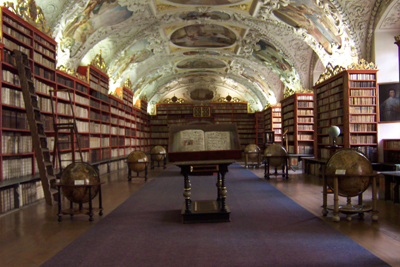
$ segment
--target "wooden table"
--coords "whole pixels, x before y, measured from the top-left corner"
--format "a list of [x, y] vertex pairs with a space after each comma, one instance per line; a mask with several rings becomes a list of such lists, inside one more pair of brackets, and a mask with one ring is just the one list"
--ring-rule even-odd
[[[101, 216], [103, 215], [102, 200], [101, 189], [101, 185], [105, 183], [106, 182], [101, 182], [99, 183], [86, 184], [78, 185], [68, 185], [57, 183], [55, 184], [58, 189], [58, 221], [62, 222], [62, 216], [65, 215], [70, 215], [71, 217], [74, 215], [88, 215], [89, 217], [89, 221], [93, 221], [93, 212], [95, 211], [99, 211], [99, 215]], [[83, 203], [76, 203], [79, 204], [79, 208], [77, 209], [72, 206], [74, 202], [70, 201], [70, 208], [68, 209], [62, 209], [61, 194], [61, 188], [64, 187], [72, 187], [77, 188], [82, 187], [86, 189], [89, 195], [89, 202], [88, 200], [89, 207], [87, 208], [83, 208]], [[99, 208], [93, 208], [92, 202], [91, 189], [94, 185], [99, 187], [98, 195], [99, 193]]]
[[[210, 222], [230, 222], [230, 210], [226, 204], [227, 190], [225, 184], [225, 175], [228, 171], [228, 166], [236, 161], [234, 160], [204, 160], [202, 161], [183, 161], [173, 163], [177, 166], [181, 168], [181, 173], [184, 177], [184, 188], [183, 195], [185, 199], [184, 205], [182, 209], [182, 222], [185, 223]], [[189, 177], [191, 175], [198, 175], [205, 176], [212, 175], [217, 172], [217, 196], [216, 200], [194, 201], [191, 200], [191, 185]]]

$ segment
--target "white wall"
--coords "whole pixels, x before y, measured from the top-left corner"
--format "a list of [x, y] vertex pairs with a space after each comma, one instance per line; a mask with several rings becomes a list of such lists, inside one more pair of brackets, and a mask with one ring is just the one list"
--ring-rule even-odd
[[[379, 70], [378, 73], [378, 83], [399, 82], [399, 63], [398, 46], [394, 43], [395, 41], [394, 36], [400, 35], [400, 30], [395, 31], [387, 31], [375, 32], [375, 59], [373, 62], [378, 65]], [[378, 140], [379, 144], [378, 149], [379, 157], [379, 161], [383, 163], [383, 144], [382, 139], [400, 139], [400, 122], [396, 123], [378, 123]]]

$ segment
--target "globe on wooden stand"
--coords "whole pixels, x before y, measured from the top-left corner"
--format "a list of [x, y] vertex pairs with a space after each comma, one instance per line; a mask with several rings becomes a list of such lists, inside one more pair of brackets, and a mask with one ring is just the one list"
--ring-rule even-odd
[[249, 165], [249, 161], [250, 159], [253, 163], [256, 159], [258, 163], [252, 164], [253, 166], [254, 167], [258, 166], [257, 167], [261, 165], [261, 149], [255, 144], [250, 144], [246, 146], [244, 150], [245, 158], [245, 166], [247, 169], [250, 164]]
[[145, 181], [147, 181], [147, 168], [149, 161], [147, 156], [144, 152], [140, 151], [136, 150], [138, 151], [132, 151], [128, 156], [126, 162], [128, 165], [129, 170], [128, 171], [128, 179], [130, 182], [132, 177], [131, 174], [132, 171], [137, 173], [137, 177], [139, 177], [139, 173], [143, 171], [145, 171]]
[[166, 167], [166, 157], [167, 153], [165, 148], [161, 146], [154, 146], [150, 152], [151, 158], [151, 169], [154, 169], [154, 162], [158, 162], [158, 167], [160, 167], [160, 162], [164, 162], [163, 168], [165, 169]]
[[287, 152], [285, 148], [278, 144], [275, 143], [270, 145], [264, 150], [264, 156], [266, 161], [265, 168], [265, 172], [264, 174], [265, 178], [269, 179], [269, 171], [270, 167], [275, 167], [275, 175], [277, 175], [277, 168], [282, 166], [282, 175], [283, 179], [284, 177], [288, 178], [288, 159], [289, 157]]
[[[66, 214], [72, 216], [76, 214], [82, 214], [89, 215], [89, 221], [93, 221], [93, 211], [98, 209], [100, 217], [103, 213], [102, 211], [101, 186], [100, 178], [98, 172], [94, 167], [87, 163], [81, 162], [76, 162], [68, 165], [61, 174], [60, 178], [60, 182], [55, 184], [58, 188], [58, 221], [62, 222], [62, 215]], [[69, 209], [62, 209], [62, 203], [61, 192], [70, 201], [70, 205]], [[93, 208], [92, 199], [98, 195], [99, 195], [99, 208]], [[73, 203], [79, 203], [79, 209], [73, 208]], [[85, 203], [88, 202], [88, 208], [83, 208], [83, 203]]]
[[328, 130], [328, 132], [327, 130], [329, 136], [333, 139], [333, 143], [332, 148], [338, 147], [337, 142], [337, 138], [340, 134], [340, 132], [341, 132], [339, 127], [337, 126], [331, 126]]
[[[334, 210], [334, 221], [339, 221], [340, 219], [338, 213], [341, 212], [347, 214], [347, 220], [351, 221], [351, 215], [357, 213], [362, 217], [365, 212], [372, 210], [374, 214], [372, 218], [373, 220], [377, 220], [376, 207], [376, 175], [373, 171], [372, 165], [368, 158], [362, 153], [356, 150], [350, 149], [340, 149], [331, 156], [326, 164], [324, 174], [324, 183], [327, 183], [324, 187], [324, 208], [323, 213], [325, 217], [327, 213], [326, 196], [327, 185], [333, 192], [335, 204], [333, 208]], [[362, 204], [362, 195], [371, 184], [372, 180], [375, 181], [373, 187], [373, 207]], [[338, 196], [347, 197], [347, 204], [343, 206], [338, 206]], [[351, 197], [359, 196], [359, 201], [358, 205], [351, 205]]]
[[90, 186], [90, 198], [88, 187], [72, 187], [72, 185], [83, 184], [87, 185], [100, 183], [100, 178], [98, 172], [90, 164], [82, 162], [76, 162], [68, 165], [63, 171], [60, 178], [60, 184], [66, 185], [62, 187], [62, 192], [65, 197], [70, 201], [76, 203], [85, 203], [89, 201], [95, 197], [99, 191], [99, 186]]

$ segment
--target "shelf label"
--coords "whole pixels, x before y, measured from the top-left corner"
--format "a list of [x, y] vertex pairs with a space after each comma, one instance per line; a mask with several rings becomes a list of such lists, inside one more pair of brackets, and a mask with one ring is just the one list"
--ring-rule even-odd
[[74, 185], [84, 185], [85, 183], [85, 181], [83, 180], [75, 180], [74, 183]]
[[338, 175], [345, 175], [346, 174], [346, 170], [342, 169], [336, 169], [335, 174]]
[[144, 159], [138, 159], [138, 162], [144, 162]]
[[270, 157], [272, 156], [272, 154], [268, 154], [265, 156]]

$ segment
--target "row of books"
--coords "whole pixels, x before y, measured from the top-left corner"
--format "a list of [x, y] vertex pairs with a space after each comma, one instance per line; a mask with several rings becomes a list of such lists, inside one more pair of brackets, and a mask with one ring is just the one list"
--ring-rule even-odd
[[400, 149], [400, 141], [398, 140], [385, 140], [385, 148], [390, 149]]
[[29, 135], [22, 135], [19, 133], [13, 132], [3, 131], [1, 139], [2, 145], [2, 154], [17, 154], [30, 153], [33, 151], [32, 148], [32, 137]]
[[9, 180], [11, 179], [29, 175], [32, 175], [32, 159], [31, 157], [21, 158], [4, 158], [3, 156], [2, 168], [3, 166], [2, 173], [3, 180]]

